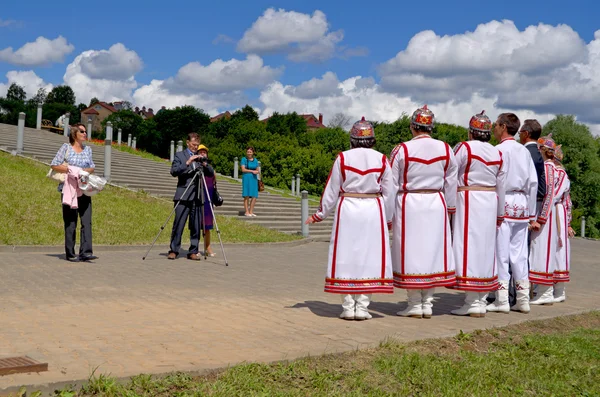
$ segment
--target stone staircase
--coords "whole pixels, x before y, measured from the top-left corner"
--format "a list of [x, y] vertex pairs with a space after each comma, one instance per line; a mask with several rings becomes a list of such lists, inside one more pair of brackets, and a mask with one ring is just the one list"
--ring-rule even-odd
[[[224, 204], [214, 210], [217, 214], [235, 217], [244, 221], [290, 234], [301, 234], [301, 204], [298, 198], [285, 197], [274, 192], [261, 192], [255, 207], [256, 217], [245, 217], [241, 192], [241, 182], [226, 176], [218, 175], [218, 189], [224, 200]], [[112, 154], [110, 183], [117, 186], [147, 193], [154, 196], [169, 200], [173, 197], [176, 186], [176, 179], [170, 175], [170, 161], [160, 162], [112, 149]], [[48, 131], [25, 128], [24, 137], [24, 156], [49, 164], [62, 144], [69, 140], [65, 137]], [[16, 149], [17, 135], [17, 127], [13, 125], [0, 124], [0, 148], [9, 152]], [[328, 220], [310, 226], [310, 237], [315, 239], [329, 241], [333, 219]], [[97, 174], [102, 176], [104, 171], [104, 146], [91, 145]], [[311, 200], [308, 213], [312, 214], [316, 210], [317, 202]]]

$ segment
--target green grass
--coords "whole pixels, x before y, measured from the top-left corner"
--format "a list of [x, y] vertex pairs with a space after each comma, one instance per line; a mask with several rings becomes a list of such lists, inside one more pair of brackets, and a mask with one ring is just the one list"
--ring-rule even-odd
[[[60, 195], [57, 189], [57, 183], [45, 177], [48, 167], [30, 160], [16, 157], [0, 152], [0, 214], [2, 214], [2, 226], [0, 230], [0, 245], [64, 245], [64, 233]], [[150, 244], [171, 212], [174, 204], [170, 201], [157, 199], [145, 194], [107, 186], [105, 190], [93, 197], [93, 244], [123, 245]], [[295, 240], [301, 237], [285, 234], [256, 225], [251, 225], [232, 217], [217, 216], [217, 222], [224, 242], [278, 242]], [[172, 217], [156, 243], [169, 243], [172, 224]], [[189, 234], [185, 228], [183, 245], [189, 243]], [[217, 242], [215, 233], [213, 240]]]
[[[169, 159], [164, 159], [151, 153], [145, 151], [140, 149], [134, 149], [130, 147], [125, 143], [121, 143], [119, 146], [115, 141], [111, 144], [113, 149], [132, 154], [148, 159], [159, 162], [166, 163], [170, 163]], [[106, 144], [101, 140], [95, 139], [93, 140], [89, 140], [88, 142], [98, 146], [103, 146]]]
[[389, 341], [382, 343], [378, 348], [336, 355], [307, 358], [288, 363], [268, 364], [242, 364], [204, 376], [194, 376], [184, 373], [174, 373], [164, 377], [138, 375], [123, 383], [104, 375], [92, 375], [87, 383], [79, 389], [67, 388], [56, 393], [63, 396], [306, 396], [535, 396], [600, 396], [600, 311], [585, 314], [532, 322], [466, 334], [461, 332], [454, 338], [426, 340], [405, 344]]

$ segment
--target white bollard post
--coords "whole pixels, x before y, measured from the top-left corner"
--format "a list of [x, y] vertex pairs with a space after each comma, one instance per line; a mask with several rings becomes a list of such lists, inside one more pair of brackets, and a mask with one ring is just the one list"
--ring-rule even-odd
[[305, 189], [301, 193], [301, 215], [302, 229], [302, 233], [303, 237], [308, 237], [309, 235], [309, 225], [305, 223], [305, 222], [309, 215], [308, 216], [309, 211], [308, 198], [308, 193]]
[[299, 172], [296, 176], [296, 196], [300, 196], [300, 175]]
[[36, 130], [41, 130], [42, 120], [42, 105], [43, 104], [39, 103], [37, 109]]
[[132, 143], [132, 148], [135, 149], [136, 149], [136, 139], [134, 136]]
[[581, 237], [584, 238], [585, 238], [585, 227], [586, 225], [585, 216], [582, 216], [581, 219]]
[[175, 149], [175, 144], [173, 140], [171, 140], [170, 147], [170, 160], [172, 163], [174, 159]]
[[17, 145], [16, 150], [17, 154], [21, 154], [23, 152], [24, 148], [24, 133], [25, 119], [26, 115], [23, 111], [19, 113], [18, 124]]
[[239, 161], [238, 157], [235, 157], [234, 160], [234, 164], [233, 177], [235, 180], [239, 179]]
[[177, 152], [181, 152], [183, 149], [183, 144], [182, 140], [179, 140], [177, 143]]
[[104, 165], [104, 178], [108, 181], [110, 181], [111, 173], [111, 161], [112, 139], [113, 132], [112, 128], [112, 124], [110, 121], [106, 123], [105, 152]]
[[127, 146], [131, 147], [132, 139], [132, 134], [128, 134], [128, 137]]
[[292, 196], [295, 196], [296, 195], [295, 180], [294, 176], [292, 176], [291, 191]]
[[122, 138], [122, 129], [120, 128], [118, 130], [117, 143], [120, 147], [121, 144]]
[[87, 133], [88, 139], [92, 139], [93, 132], [92, 129], [92, 116], [88, 116], [87, 131]]
[[65, 137], [68, 137], [70, 131], [69, 127], [70, 125], [69, 123], [70, 113], [66, 113], [63, 126], [64, 130], [63, 132]]

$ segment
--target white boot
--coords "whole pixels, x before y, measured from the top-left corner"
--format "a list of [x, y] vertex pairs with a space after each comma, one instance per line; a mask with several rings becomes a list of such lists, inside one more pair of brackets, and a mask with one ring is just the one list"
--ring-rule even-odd
[[500, 280], [498, 289], [496, 292], [496, 300], [492, 303], [486, 306], [486, 312], [493, 312], [508, 313], [510, 312], [509, 299], [508, 294], [509, 296], [508, 285], [509, 287], [509, 282], [505, 280]]
[[397, 312], [398, 316], [418, 318], [423, 318], [423, 310], [422, 303], [421, 290], [407, 289], [407, 307], [405, 310]]
[[353, 296], [356, 302], [355, 313], [354, 320], [364, 320], [371, 319], [372, 315], [368, 312], [367, 308], [370, 302], [371, 294], [358, 294]]
[[488, 303], [487, 302], [488, 292], [485, 292], [481, 293], [480, 291], [479, 296], [479, 305], [481, 317], [485, 317], [485, 315], [487, 311], [486, 307]]
[[564, 282], [554, 283], [554, 303], [558, 303], [563, 302], [566, 300], [565, 284]]
[[346, 295], [341, 295], [342, 301], [343, 312], [340, 314], [340, 318], [347, 320], [354, 320], [355, 316], [355, 302], [352, 295], [348, 294]]
[[515, 284], [516, 294], [516, 304], [511, 307], [511, 310], [526, 313], [530, 313], [530, 285], [528, 280], [517, 280]]
[[434, 294], [435, 289], [433, 288], [429, 288], [431, 289], [425, 289], [421, 290], [422, 299], [423, 317], [423, 318], [430, 319], [432, 316], [432, 310]]
[[530, 301], [530, 305], [553, 305], [554, 301], [554, 294], [552, 285], [538, 285], [537, 288], [536, 297]]
[[481, 313], [481, 310], [479, 301], [480, 297], [478, 292], [473, 292], [467, 291], [465, 295], [465, 303], [461, 308], [451, 311], [451, 314], [462, 316], [480, 317], [484, 317], [486, 315]]

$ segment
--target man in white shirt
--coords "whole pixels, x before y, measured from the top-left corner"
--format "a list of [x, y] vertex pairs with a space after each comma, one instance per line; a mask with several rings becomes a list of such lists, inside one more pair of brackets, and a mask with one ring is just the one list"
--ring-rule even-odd
[[496, 300], [486, 308], [488, 312], [498, 312], [507, 313], [511, 310], [508, 298], [508, 290], [510, 278], [509, 267], [515, 280], [517, 296], [516, 304], [511, 308], [525, 313], [529, 313], [529, 280], [528, 261], [528, 226], [535, 226], [536, 216], [536, 199], [538, 183], [535, 167], [528, 150], [514, 139], [515, 134], [519, 131], [520, 121], [514, 113], [503, 113], [498, 116], [493, 131], [495, 137], [500, 143], [495, 147], [501, 152], [505, 167], [505, 191], [504, 220], [497, 233], [496, 255], [498, 268], [499, 288], [496, 294]]

